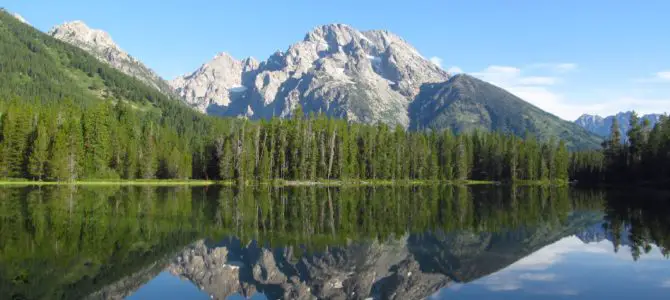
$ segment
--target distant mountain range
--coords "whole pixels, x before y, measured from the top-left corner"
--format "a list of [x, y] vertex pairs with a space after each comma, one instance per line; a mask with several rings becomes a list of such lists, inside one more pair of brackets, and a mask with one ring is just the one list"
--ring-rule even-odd
[[[585, 114], [579, 117], [575, 122], [576, 124], [589, 131], [603, 137], [608, 137], [611, 132], [611, 127], [614, 119], [618, 120], [619, 127], [623, 137], [630, 128], [630, 119], [632, 115], [632, 110], [627, 112], [621, 112], [612, 116], [603, 117], [596, 115]], [[659, 121], [662, 115], [660, 114], [648, 114], [640, 117], [640, 121], [648, 119], [652, 127]]]
[[48, 31], [49, 35], [85, 50], [98, 59], [156, 89], [171, 98], [178, 96], [186, 103], [198, 110], [213, 115], [265, 119], [273, 117], [289, 117], [299, 105], [305, 113], [324, 113], [330, 116], [370, 124], [382, 123], [418, 130], [428, 129], [437, 130], [448, 128], [458, 132], [476, 129], [502, 131], [523, 135], [530, 133], [545, 140], [554, 137], [565, 139], [572, 148], [598, 147], [601, 138], [568, 121], [563, 120], [532, 105], [502, 89], [468, 75], [452, 76], [425, 58], [412, 46], [399, 36], [384, 30], [359, 31], [345, 24], [321, 25], [305, 35], [304, 39], [260, 62], [252, 58], [238, 60], [225, 53], [220, 53], [192, 73], [167, 81], [163, 79], [141, 62], [122, 50], [105, 31], [90, 28], [79, 20], [57, 26]]

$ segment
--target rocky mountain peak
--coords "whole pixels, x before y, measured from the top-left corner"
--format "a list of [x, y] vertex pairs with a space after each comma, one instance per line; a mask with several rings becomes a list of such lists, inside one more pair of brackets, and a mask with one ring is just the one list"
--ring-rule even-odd
[[259, 62], [250, 57], [242, 60], [238, 60], [228, 53], [220, 52], [214, 56], [212, 60], [202, 65], [199, 69], [192, 73], [176, 78], [169, 83], [185, 101], [192, 106], [203, 112], [207, 112], [215, 109], [229, 106], [233, 99], [240, 97], [244, 97], [247, 87], [242, 82], [244, 75], [252, 72], [259, 67]]
[[52, 28], [48, 33], [50, 35], [61, 40], [74, 44], [78, 46], [85, 45], [92, 48], [103, 49], [115, 49], [121, 51], [119, 47], [114, 42], [111, 37], [107, 32], [97, 29], [90, 28], [87, 24], [80, 20], [67, 22]]
[[168, 95], [174, 95], [172, 88], [161, 78], [153, 71], [121, 49], [113, 40], [110, 34], [102, 30], [90, 28], [87, 24], [82, 21], [78, 20], [76, 21], [66, 22], [49, 30], [48, 34], [55, 38], [78, 47], [91, 54], [99, 60], [108, 64], [114, 68], [120, 71], [136, 78], [148, 85]]
[[307, 34], [304, 39], [305, 42], [327, 43], [331, 46], [344, 46], [353, 41], [365, 40], [366, 38], [361, 32], [346, 24], [329, 24], [325, 25], [322, 25], [315, 28]]
[[186, 101], [201, 110], [227, 116], [245, 116], [255, 118], [284, 117], [289, 116], [296, 106], [300, 105], [305, 112], [323, 112], [331, 116], [345, 118], [354, 121], [369, 123], [383, 122], [408, 126], [407, 107], [424, 83], [446, 81], [449, 77], [447, 73], [421, 56], [417, 50], [399, 37], [387, 31], [372, 31], [362, 32], [346, 24], [329, 24], [316, 27], [306, 34], [303, 40], [291, 45], [284, 51], [277, 51], [264, 62], [259, 63], [251, 59], [236, 61], [222, 53], [192, 74], [172, 80], [172, 85]]

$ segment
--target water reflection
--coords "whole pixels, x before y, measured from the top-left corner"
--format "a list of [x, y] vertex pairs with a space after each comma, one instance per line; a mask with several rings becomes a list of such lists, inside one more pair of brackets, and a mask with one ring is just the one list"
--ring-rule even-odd
[[[4, 299], [153, 299], [207, 298], [332, 299], [413, 299], [425, 297], [444, 298], [505, 292], [559, 289], [558, 282], [569, 274], [564, 263], [585, 260], [611, 268], [617, 258], [628, 268], [648, 268], [647, 260], [662, 260], [662, 267], [656, 274], [656, 289], [670, 284], [667, 269], [669, 217], [668, 197], [657, 192], [581, 191], [556, 188], [504, 187], [455, 187], [451, 186], [360, 188], [276, 188], [265, 186], [246, 190], [220, 187], [80, 187], [0, 188], [0, 296]], [[581, 273], [604, 272], [599, 266], [586, 264]], [[651, 292], [651, 284], [642, 280], [640, 286]], [[561, 295], [570, 294], [572, 290], [563, 286]]]

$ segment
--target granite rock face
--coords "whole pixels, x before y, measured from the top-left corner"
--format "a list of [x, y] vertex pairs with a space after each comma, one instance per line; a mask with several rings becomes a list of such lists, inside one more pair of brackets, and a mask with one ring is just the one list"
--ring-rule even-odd
[[203, 65], [197, 70], [191, 74], [171, 80], [170, 84], [184, 101], [194, 107], [203, 112], [207, 112], [209, 107], [228, 107], [234, 99], [236, 102], [245, 101], [246, 92], [248, 88], [242, 85], [243, 78], [243, 74], [249, 74], [258, 68], [259, 63], [254, 58], [248, 58], [241, 61], [237, 60], [226, 53], [220, 53], [215, 56], [213, 60]]
[[127, 53], [118, 46], [107, 32], [100, 30], [91, 28], [81, 21], [72, 21], [54, 27], [47, 33], [55, 38], [81, 48], [94, 56], [101, 61], [107, 63], [114, 68], [126, 74], [134, 77], [146, 84], [168, 95], [175, 95], [168, 83], [141, 62]]
[[344, 245], [333, 245], [322, 251], [306, 251], [290, 246], [275, 248], [268, 248], [253, 242], [244, 245], [238, 239], [229, 238], [216, 243], [201, 240], [184, 249], [169, 265], [168, 270], [173, 274], [191, 281], [213, 299], [225, 299], [232, 295], [238, 294], [248, 298], [261, 292], [269, 299], [424, 299], [455, 283], [467, 283], [496, 272], [564, 237], [580, 233], [600, 222], [602, 215], [574, 214], [565, 223], [557, 224], [547, 223], [537, 227], [503, 231], [495, 233], [462, 231], [448, 232], [440, 231], [408, 234], [382, 239], [352, 241]]
[[299, 104], [305, 113], [325, 113], [330, 116], [366, 123], [380, 122], [407, 127], [409, 123], [407, 107], [424, 83], [446, 81], [449, 74], [421, 56], [418, 51], [401, 38], [387, 31], [359, 31], [342, 23], [317, 27], [306, 35], [303, 40], [290, 46], [286, 51], [275, 53], [259, 64], [251, 59], [238, 61], [226, 54], [220, 54], [191, 74], [171, 80], [171, 85], [188, 103], [211, 114], [226, 116], [243, 116], [252, 118], [289, 117]]

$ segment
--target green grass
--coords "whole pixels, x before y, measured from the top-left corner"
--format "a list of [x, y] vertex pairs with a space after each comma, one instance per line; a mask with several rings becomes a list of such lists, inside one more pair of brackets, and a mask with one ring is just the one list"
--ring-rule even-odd
[[220, 183], [216, 181], [204, 180], [92, 180], [70, 181], [43, 181], [21, 180], [5, 180], [0, 181], [0, 185], [34, 185], [38, 186], [53, 185], [86, 185], [91, 186], [98, 185], [102, 186], [107, 185], [136, 185], [159, 186], [177, 186], [181, 185], [200, 186], [211, 185]]
[[[450, 184], [451, 185], [498, 185], [502, 182], [477, 180], [448, 181], [442, 180], [317, 180], [313, 181], [283, 180], [275, 179], [277, 180], [261, 181], [250, 180], [242, 183], [247, 186], [260, 185], [283, 186], [397, 186], [420, 185]], [[132, 180], [95, 180], [65, 181], [37, 181], [21, 179], [6, 179], [0, 181], [0, 185], [33, 186], [66, 185], [95, 186], [123, 185], [128, 186], [132, 185], [137, 186], [196, 186], [221, 185], [232, 186], [239, 183], [229, 180], [224, 181], [208, 180], [176, 180], [172, 179]], [[564, 186], [568, 184], [567, 182], [557, 181], [516, 181], [511, 184], [518, 185], [553, 185]]]

